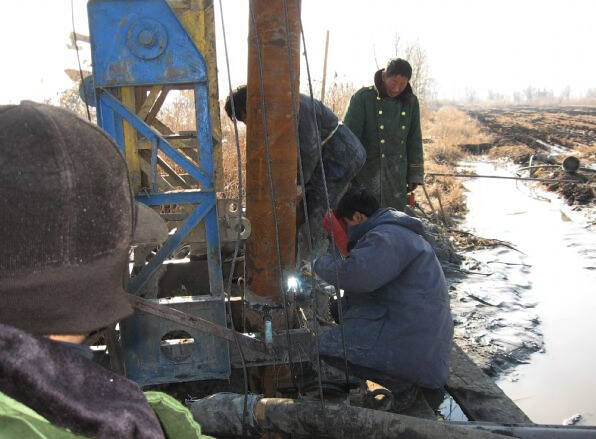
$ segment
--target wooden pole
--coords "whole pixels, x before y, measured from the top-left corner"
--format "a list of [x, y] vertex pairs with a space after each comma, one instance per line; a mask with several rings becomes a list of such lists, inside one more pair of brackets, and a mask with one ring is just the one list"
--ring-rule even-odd
[[321, 97], [321, 102], [324, 103], [325, 97], [326, 78], [327, 70], [328, 51], [329, 43], [329, 37], [330, 33], [328, 29], [326, 33], [325, 53], [324, 57], [323, 76], [322, 80]]

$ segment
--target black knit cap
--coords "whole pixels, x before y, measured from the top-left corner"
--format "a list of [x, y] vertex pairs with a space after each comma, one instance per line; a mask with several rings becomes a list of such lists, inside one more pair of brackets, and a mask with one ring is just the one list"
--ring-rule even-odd
[[125, 162], [117, 146], [103, 131], [66, 110], [46, 105], [24, 102], [19, 105], [0, 106], [0, 322], [14, 326], [34, 334], [85, 334], [116, 322], [133, 312], [123, 293], [129, 248], [133, 232], [134, 202]]

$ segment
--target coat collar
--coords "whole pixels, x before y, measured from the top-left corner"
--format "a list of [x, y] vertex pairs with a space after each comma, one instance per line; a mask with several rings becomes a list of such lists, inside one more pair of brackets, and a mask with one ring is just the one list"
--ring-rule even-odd
[[[389, 98], [386, 92], [384, 84], [382, 80], [382, 72], [386, 69], [380, 69], [375, 73], [374, 78], [374, 86], [376, 90], [378, 98]], [[406, 89], [399, 95], [393, 98], [397, 100], [404, 100], [408, 99], [413, 95], [413, 91], [410, 83], [408, 82]]]
[[124, 439], [163, 439], [164, 435], [158, 419], [141, 390], [136, 384], [87, 359], [71, 346], [40, 337], [35, 337], [20, 330], [0, 323], [0, 391], [34, 411], [58, 427], [67, 428], [77, 435], [97, 438]]

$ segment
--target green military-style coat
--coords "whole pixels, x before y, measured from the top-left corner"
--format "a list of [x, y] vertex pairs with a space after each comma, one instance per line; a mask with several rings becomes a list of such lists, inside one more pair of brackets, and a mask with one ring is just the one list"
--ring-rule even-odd
[[375, 195], [382, 206], [391, 207], [403, 211], [406, 204], [407, 192], [406, 185], [413, 183], [422, 184], [424, 175], [419, 103], [417, 97], [413, 94], [410, 84], [397, 98], [390, 98], [385, 93], [381, 78], [381, 70], [375, 74], [375, 86], [365, 87], [356, 92], [352, 97], [343, 122], [360, 140], [366, 149], [367, 157], [365, 164], [355, 178], [354, 183], [364, 187]]

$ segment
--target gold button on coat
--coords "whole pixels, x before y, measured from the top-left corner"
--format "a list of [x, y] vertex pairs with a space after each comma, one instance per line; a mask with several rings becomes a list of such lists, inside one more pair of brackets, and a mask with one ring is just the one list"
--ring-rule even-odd
[[380, 125], [380, 129], [383, 130], [384, 129], [384, 125]]
[[383, 111], [381, 110], [379, 110], [378, 113], [378, 114], [382, 115], [380, 114], [383, 114]]
[[401, 115], [404, 116], [407, 114], [405, 112], [401, 112]]
[[403, 130], [407, 129], [406, 128], [405, 124], [404, 126], [403, 124], [401, 128], [403, 129], [401, 130]]
[[381, 144], [384, 144], [385, 142], [384, 138], [383, 140], [382, 138], [380, 141]]

